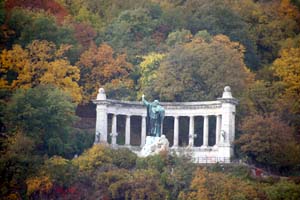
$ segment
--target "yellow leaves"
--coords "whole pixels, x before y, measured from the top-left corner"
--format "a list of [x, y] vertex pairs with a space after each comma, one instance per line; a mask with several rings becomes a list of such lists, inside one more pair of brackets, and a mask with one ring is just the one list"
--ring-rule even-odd
[[280, 58], [276, 59], [274, 62], [272, 66], [275, 71], [275, 75], [279, 77], [286, 87], [285, 92], [283, 96], [283, 98], [289, 101], [289, 100], [293, 100], [294, 101], [289, 104], [293, 104], [292, 109], [293, 112], [300, 112], [300, 58], [300, 48], [286, 48], [288, 49], [283, 49], [280, 54]]
[[280, 54], [280, 58], [276, 59], [274, 63], [273, 62], [273, 67], [275, 70], [276, 75], [277, 75], [290, 87], [297, 86], [297, 84], [300, 88], [299, 84], [300, 80], [300, 48], [290, 48], [286, 49], [283, 49]]
[[107, 152], [107, 148], [103, 145], [95, 144], [94, 146], [83, 153], [82, 155], [77, 158], [73, 160], [74, 165], [80, 167], [78, 168], [82, 171], [90, 171], [94, 170], [98, 167], [103, 166], [101, 165], [107, 164], [112, 162], [112, 160], [109, 156]]
[[254, 187], [247, 182], [235, 177], [230, 176], [220, 172], [210, 172], [205, 169], [199, 168], [196, 172], [191, 184], [190, 188], [191, 192], [186, 195], [186, 199], [191, 200], [195, 200], [202, 199], [200, 200], [219, 199], [227, 200], [234, 199], [255, 199], [258, 195]]
[[[62, 56], [70, 47], [70, 45], [61, 45], [58, 49], [54, 43], [46, 41], [39, 41], [35, 40], [24, 49], [18, 45], [13, 46], [12, 50], [5, 50], [1, 53], [0, 57], [1, 73], [5, 74], [0, 78], [0, 88], [8, 88], [12, 90], [19, 88], [27, 89], [42, 84], [52, 84], [69, 93], [74, 101], [78, 103], [81, 101], [81, 89], [78, 84], [80, 77], [80, 72], [77, 66], [72, 66], [68, 60]], [[14, 72], [16, 76], [15, 78], [7, 77], [10, 72]]]
[[208, 172], [205, 170], [201, 170], [199, 168], [195, 174], [195, 176], [191, 183], [191, 186], [190, 186], [193, 192], [190, 192], [188, 199], [195, 199], [208, 200], [209, 198], [209, 192], [207, 187], [206, 189], [206, 183], [207, 179], [206, 177]]
[[37, 177], [29, 178], [30, 179], [26, 180], [27, 188], [27, 195], [29, 196], [33, 193], [37, 191], [40, 191], [38, 192], [42, 193], [50, 191], [53, 185], [50, 179], [50, 177], [46, 176], [41, 176]]
[[166, 56], [165, 54], [155, 53], [151, 53], [146, 56], [141, 57], [144, 59], [140, 64], [142, 71], [146, 70], [151, 67], [149, 66], [151, 65], [156, 64], [160, 61]]
[[166, 56], [166, 54], [155, 53], [151, 53], [146, 56], [141, 57], [144, 59], [140, 64], [141, 70], [141, 76], [140, 81], [139, 79], [141, 89], [138, 95], [140, 98], [144, 93], [147, 95], [149, 95], [145, 88], [149, 87], [149, 85], [153, 83], [153, 82], [157, 77], [157, 72], [160, 65], [160, 63]]

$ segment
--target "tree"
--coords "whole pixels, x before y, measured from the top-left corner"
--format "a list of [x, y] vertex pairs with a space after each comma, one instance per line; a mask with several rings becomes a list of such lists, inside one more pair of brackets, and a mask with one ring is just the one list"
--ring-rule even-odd
[[157, 171], [153, 170], [135, 170], [137, 171], [133, 172], [131, 176], [127, 179], [119, 181], [116, 182], [111, 184], [109, 188], [111, 191], [113, 200], [114, 199], [165, 199], [166, 197], [166, 192], [164, 188], [162, 186], [159, 181], [159, 175]]
[[280, 97], [284, 89], [284, 85], [276, 81], [272, 82], [261, 80], [257, 80], [247, 88], [240, 99], [240, 107], [239, 105], [240, 110], [239, 114], [242, 116], [244, 115], [259, 114], [263, 115], [272, 113], [273, 112], [277, 111], [277, 108], [276, 103]]
[[292, 181], [282, 180], [273, 185], [267, 186], [265, 189], [265, 191], [269, 199], [276, 200], [296, 200], [300, 198], [300, 188], [299, 184], [293, 183]]
[[46, 40], [55, 43], [56, 45], [67, 44], [71, 44], [75, 46], [77, 45], [74, 35], [74, 31], [73, 27], [66, 24], [64, 25], [58, 25], [56, 22], [55, 17], [47, 13], [42, 11], [36, 12], [18, 8], [13, 9], [7, 23], [8, 23], [9, 27], [15, 31], [15, 35], [16, 43], [21, 44], [23, 47], [29, 44], [34, 40]]
[[[116, 55], [113, 50], [110, 46], [106, 44], [101, 44], [98, 48], [93, 44], [89, 49], [82, 53], [78, 62], [77, 63], [81, 71], [81, 78], [80, 83], [83, 88], [83, 96], [85, 102], [90, 101], [92, 97], [95, 97], [99, 88], [101, 87], [108, 88], [108, 92], [112, 91], [116, 91], [120, 88], [123, 88], [129, 94], [128, 89], [132, 88], [133, 81], [129, 78], [129, 74], [132, 69], [132, 65], [126, 61], [126, 54]], [[112, 94], [111, 99], [117, 95]]]
[[39, 86], [26, 90], [17, 90], [15, 94], [12, 97], [5, 110], [5, 123], [10, 133], [21, 132], [28, 137], [32, 138], [36, 146], [35, 150], [41, 154], [45, 154], [52, 155], [56, 154], [60, 155], [64, 155], [64, 147], [68, 142], [68, 136], [72, 130], [72, 125], [76, 119], [75, 114], [75, 104], [71, 102], [71, 98], [60, 90], [52, 86]]
[[300, 48], [286, 48], [288, 49], [283, 49], [280, 53], [280, 57], [275, 60], [272, 66], [275, 72], [275, 75], [279, 77], [281, 82], [285, 85], [285, 89], [284, 93], [282, 97], [283, 101], [286, 101], [286, 105], [288, 105], [289, 111], [295, 114], [300, 114]]
[[19, 131], [13, 135], [9, 136], [3, 141], [1, 141], [1, 145], [5, 147], [1, 149], [0, 168], [0, 174], [1, 178], [0, 189], [1, 187], [0, 196], [4, 199], [8, 199], [8, 196], [12, 196], [17, 195], [20, 199], [26, 192], [26, 188], [25, 181], [28, 176], [34, 174], [42, 163], [42, 158], [35, 153], [36, 146], [33, 139], [25, 135]]
[[168, 35], [168, 37], [166, 41], [167, 44], [172, 47], [176, 45], [177, 44], [190, 42], [193, 37], [193, 36], [189, 30], [187, 30], [183, 29], [183, 30], [172, 32]]
[[229, 85], [233, 88], [235, 96], [239, 96], [248, 84], [252, 82], [253, 76], [247, 69], [243, 61], [243, 54], [244, 48], [238, 43], [229, 41], [229, 38], [223, 35], [219, 35], [212, 38], [212, 40], [207, 42], [200, 37], [195, 37], [191, 42], [176, 46], [167, 54], [165, 59], [161, 62], [160, 67], [157, 72], [157, 78], [153, 85], [155, 92], [157, 92], [162, 100], [175, 101], [189, 101], [210, 100], [219, 97], [225, 85]]
[[152, 86], [151, 86], [156, 78], [157, 78], [157, 72], [160, 65], [160, 62], [164, 59], [165, 55], [166, 54], [152, 53], [151, 53], [146, 56], [141, 57], [144, 59], [140, 64], [141, 78], [140, 76], [139, 83], [140, 88], [139, 91], [139, 95], [141, 98], [142, 94], [145, 94], [147, 96], [154, 96], [153, 93]]
[[238, 12], [251, 26], [250, 31], [255, 35], [255, 39], [257, 47], [258, 55], [260, 56], [262, 64], [268, 64], [272, 62], [277, 57], [280, 50], [286, 39], [293, 38], [298, 34], [300, 30], [298, 25], [300, 19], [300, 15], [299, 11], [296, 6], [293, 5], [290, 0], [277, 0], [273, 1], [255, 1], [257, 2], [249, 1], [244, 2], [232, 1], [227, 2], [232, 5], [235, 4], [234, 7], [235, 12]]
[[211, 1], [203, 0], [189, 0], [184, 3], [182, 10], [186, 23], [186, 29], [190, 30], [194, 34], [201, 30], [207, 30], [210, 34], [214, 35], [221, 34], [225, 35], [229, 37], [231, 41], [239, 42], [246, 48], [245, 55], [245, 61], [246, 65], [252, 69], [258, 69], [260, 61], [257, 55], [257, 50], [255, 40], [255, 36], [250, 30], [251, 26], [238, 14], [233, 11], [231, 7], [231, 3], [227, 5], [226, 1], [215, 0]]
[[159, 31], [156, 31], [160, 25], [159, 16], [159, 12], [156, 17], [156, 15], [152, 15], [152, 10], [147, 8], [136, 8], [138, 9], [126, 10], [121, 12], [117, 19], [113, 20], [107, 27], [105, 33], [105, 41], [113, 47], [118, 52], [126, 52], [131, 63], [138, 64], [136, 55], [144, 55], [152, 51], [155, 51], [157, 47], [157, 42], [161, 42], [161, 37]]
[[35, 87], [41, 84], [52, 84], [70, 94], [75, 102], [79, 103], [81, 100], [81, 89], [78, 85], [77, 81], [79, 81], [80, 75], [79, 70], [76, 66], [72, 66], [64, 56], [64, 53], [71, 47], [68, 45], [61, 45], [58, 49], [54, 43], [45, 41], [39, 41], [35, 40], [24, 49], [19, 45], [14, 45], [12, 50], [5, 50], [1, 52], [0, 57], [1, 74], [0, 81], [0, 88], [7, 88], [13, 90], [20, 88], [28, 89], [29, 88]]
[[56, 16], [57, 20], [61, 23], [68, 14], [67, 12], [60, 4], [53, 0], [46, 0], [48, 1], [40, 0], [34, 0], [36, 1], [26, 0], [21, 1], [13, 0], [8, 0], [5, 2], [5, 6], [8, 12], [17, 7], [18, 7], [35, 10], [40, 9], [48, 12]]
[[80, 171], [85, 173], [88, 174], [92, 173], [92, 172], [101, 167], [106, 166], [112, 164], [112, 158], [111, 158], [109, 153], [110, 153], [108, 148], [107, 148], [103, 145], [98, 144], [96, 145], [95, 145], [91, 148], [87, 150], [80, 156], [72, 161], [74, 165], [78, 167]]
[[191, 183], [190, 190], [185, 196], [182, 192], [180, 200], [181, 199], [195, 200], [198, 199], [204, 200], [217, 199], [246, 199], [250, 200], [253, 199], [257, 199], [258, 194], [254, 186], [238, 178], [218, 172], [209, 172], [208, 170], [199, 168], [195, 173], [194, 177]]
[[293, 129], [290, 127], [278, 117], [274, 115], [266, 116], [254, 115], [245, 118], [242, 123], [241, 128], [243, 132], [241, 136], [236, 142], [237, 145], [239, 145], [242, 153], [247, 156], [253, 161], [267, 166], [274, 170], [284, 172], [288, 169], [292, 169], [299, 161], [299, 150], [296, 143], [293, 134]]

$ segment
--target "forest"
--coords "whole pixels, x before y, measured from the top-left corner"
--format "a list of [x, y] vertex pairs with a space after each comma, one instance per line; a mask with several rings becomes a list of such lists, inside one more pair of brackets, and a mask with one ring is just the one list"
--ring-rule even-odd
[[[0, 0], [0, 199], [132, 199], [231, 200], [242, 199], [300, 200], [300, 0]], [[230, 86], [234, 95], [238, 100], [236, 124], [235, 158], [248, 165], [231, 164], [197, 165], [191, 162], [189, 155], [161, 154], [141, 159], [127, 149], [111, 149], [105, 145], [94, 145], [94, 130], [82, 129], [82, 115], [77, 111], [90, 108], [99, 88], [104, 87], [108, 97], [112, 99], [140, 101], [143, 93], [150, 100], [158, 99], [164, 101], [174, 102], [212, 100], [218, 98], [226, 85]], [[272, 175], [261, 179], [253, 177], [247, 165], [260, 167]]]

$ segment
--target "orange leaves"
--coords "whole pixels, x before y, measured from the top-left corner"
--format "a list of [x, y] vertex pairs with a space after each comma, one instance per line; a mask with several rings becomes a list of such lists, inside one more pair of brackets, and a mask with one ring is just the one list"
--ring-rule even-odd
[[[1, 72], [3, 75], [0, 80], [0, 88], [8, 88], [12, 90], [19, 88], [30, 88], [42, 84], [52, 84], [69, 93], [75, 102], [79, 103], [81, 100], [81, 90], [77, 82], [79, 81], [80, 75], [80, 71], [76, 66], [72, 66], [67, 59], [63, 57], [63, 53], [71, 47], [67, 45], [63, 45], [58, 49], [55, 44], [51, 42], [35, 40], [24, 49], [20, 45], [15, 45], [12, 50], [4, 50], [0, 55]], [[16, 77], [11, 78], [9, 75], [12, 71]]]
[[112, 84], [114, 88], [118, 88], [118, 86], [123, 82], [132, 82], [129, 79], [129, 73], [132, 69], [132, 65], [126, 61], [126, 55], [122, 54], [123, 55], [116, 55], [113, 50], [108, 44], [103, 44], [97, 48], [95, 45], [91, 45], [91, 47], [81, 55], [80, 60], [76, 63], [80, 67], [81, 73], [81, 83], [83, 86], [85, 100], [90, 100], [92, 96], [96, 95], [97, 90], [99, 87], [103, 87], [108, 84]]

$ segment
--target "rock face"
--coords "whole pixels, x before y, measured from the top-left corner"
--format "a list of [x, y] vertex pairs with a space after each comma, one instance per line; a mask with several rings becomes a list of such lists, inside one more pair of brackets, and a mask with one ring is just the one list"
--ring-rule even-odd
[[150, 155], [154, 155], [159, 153], [163, 151], [168, 151], [169, 149], [169, 142], [165, 135], [160, 136], [162, 137], [147, 136], [146, 138], [146, 142], [141, 151], [140, 154], [141, 157], [146, 157]]

